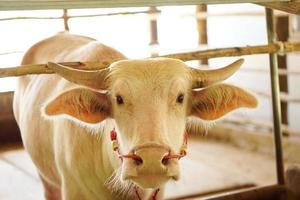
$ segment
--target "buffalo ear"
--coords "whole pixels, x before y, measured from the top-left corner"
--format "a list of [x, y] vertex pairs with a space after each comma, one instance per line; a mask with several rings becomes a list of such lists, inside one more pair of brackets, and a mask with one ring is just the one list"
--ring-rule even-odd
[[204, 120], [213, 120], [217, 119], [234, 110], [238, 108], [244, 107], [249, 108], [253, 108], [257, 107], [258, 103], [256, 97], [248, 92], [238, 87], [226, 84], [219, 84], [197, 91], [193, 91], [192, 96], [192, 106], [191, 115], [198, 117]]
[[109, 99], [107, 94], [97, 92], [89, 89], [83, 88], [77, 88], [65, 92], [61, 94], [51, 101], [46, 105], [44, 110], [46, 115], [50, 116], [66, 114], [79, 120], [88, 123], [98, 123], [110, 116], [111, 107]]

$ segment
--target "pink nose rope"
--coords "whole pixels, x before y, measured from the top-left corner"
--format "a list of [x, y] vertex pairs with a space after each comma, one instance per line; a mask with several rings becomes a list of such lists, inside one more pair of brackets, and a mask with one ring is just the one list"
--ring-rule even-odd
[[122, 162], [123, 160], [123, 158], [128, 158], [133, 160], [137, 162], [142, 162], [142, 159], [138, 156], [133, 153], [127, 154], [121, 154], [118, 141], [117, 138], [117, 134], [115, 130], [115, 127], [112, 131], [111, 129], [110, 136], [110, 138], [112, 143], [112, 147], [114, 151], [118, 154], [118, 156], [121, 160]]
[[[115, 151], [118, 155], [118, 156], [123, 162], [123, 158], [128, 158], [133, 160], [138, 163], [142, 163], [142, 158], [134, 153], [125, 154], [121, 154], [118, 141], [117, 138], [117, 133], [115, 130], [115, 128], [112, 128], [114, 129], [110, 131], [110, 137], [112, 144], [113, 151]], [[169, 161], [171, 159], [178, 159], [178, 160], [187, 155], [187, 151], [188, 135], [187, 131], [185, 129], [184, 135], [184, 139], [182, 147], [180, 149], [180, 153], [178, 154], [171, 154], [171, 151], [169, 151], [167, 155], [163, 157], [163, 158], [162, 162], [165, 163]], [[136, 193], [137, 200], [142, 200], [139, 194], [138, 189], [135, 185], [134, 189], [135, 195]], [[156, 200], [157, 195], [158, 195], [160, 189], [158, 187], [158, 190], [157, 188], [152, 196], [152, 200]]]

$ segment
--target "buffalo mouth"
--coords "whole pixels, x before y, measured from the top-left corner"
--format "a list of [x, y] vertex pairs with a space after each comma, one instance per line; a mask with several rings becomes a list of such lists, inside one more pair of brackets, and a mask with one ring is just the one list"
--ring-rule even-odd
[[175, 161], [170, 161], [167, 167], [162, 165], [163, 169], [164, 170], [154, 171], [153, 170], [153, 166], [150, 165], [141, 169], [138, 168], [140, 167], [131, 168], [133, 167], [127, 168], [127, 166], [126, 165], [122, 167], [122, 171], [121, 176], [123, 180], [127, 180], [131, 181], [140, 187], [146, 189], [150, 188], [153, 189], [158, 188], [162, 186], [170, 180], [175, 180], [175, 181], [179, 179], [180, 175], [178, 162], [174, 160]]
[[161, 187], [170, 180], [178, 180], [179, 178], [179, 176], [178, 175], [170, 176], [155, 174], [148, 174], [148, 175], [130, 176], [124, 177], [124, 180], [130, 180], [135, 183], [135, 184], [141, 188], [148, 189], [155, 189]]

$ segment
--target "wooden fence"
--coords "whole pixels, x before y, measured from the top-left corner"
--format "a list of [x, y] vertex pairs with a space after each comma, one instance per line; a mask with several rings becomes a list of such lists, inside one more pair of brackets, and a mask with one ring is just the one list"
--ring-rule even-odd
[[[259, 54], [272, 53], [279, 53], [282, 55], [289, 52], [300, 51], [300, 43], [293, 43], [287, 42], [287, 36], [284, 36], [284, 41], [266, 45], [239, 47], [214, 49], [181, 53], [162, 55], [166, 57], [177, 58], [185, 61], [194, 60], [202, 60], [202, 64], [207, 64], [207, 59], [212, 58], [230, 56], [235, 56]], [[65, 30], [69, 30], [70, 26], [67, 20], [74, 18], [80, 18], [97, 17], [121, 15], [134, 15], [145, 14], [149, 15], [150, 33], [150, 45], [159, 45], [158, 36], [157, 20], [161, 11], [155, 7], [149, 7], [151, 8], [132, 12], [117, 12], [83, 15], [69, 15], [67, 9], [63, 9], [62, 16], [56, 17], [29, 17], [22, 16], [14, 17], [0, 18], [0, 21], [19, 20], [33, 20], [37, 19], [44, 20], [62, 20]], [[206, 21], [207, 17], [247, 16], [262, 16], [266, 14], [262, 13], [257, 13], [253, 12], [243, 13], [224, 13], [212, 14], [206, 12], [206, 5], [198, 5], [194, 15], [185, 15], [187, 16], [196, 18], [198, 23], [199, 45], [207, 44]], [[293, 97], [288, 94], [287, 87], [287, 77], [291, 75], [295, 76], [300, 75], [300, 70], [287, 70], [286, 63], [284, 67], [279, 69], [279, 75], [285, 79], [285, 82], [280, 83], [285, 85], [284, 90], [281, 90], [280, 98], [281, 98], [283, 122], [284, 127], [288, 127], [288, 118], [287, 107], [289, 102], [300, 103], [300, 97]], [[31, 66], [19, 68], [5, 68], [0, 70], [0, 77], [17, 76], [28, 74], [53, 73], [45, 65], [36, 66]], [[269, 73], [269, 70], [258, 68], [257, 69], [241, 68], [241, 71], [256, 73]], [[268, 98], [272, 95], [261, 91], [254, 91], [257, 95]], [[289, 19], [287, 14], [278, 13], [277, 18]], [[290, 22], [288, 22], [277, 24], [282, 28], [288, 26]], [[19, 53], [22, 51], [16, 51], [12, 52], [2, 52], [0, 55]], [[89, 69], [93, 69], [93, 67], [99, 68], [99, 64], [89, 67]], [[151, 56], [158, 56], [158, 52], [153, 52]], [[285, 134], [289, 134], [289, 129], [285, 129]], [[104, 63], [103, 67], [107, 66], [110, 63]], [[282, 62], [286, 62], [286, 58], [285, 56]], [[254, 120], [248, 120], [249, 124]], [[295, 134], [295, 130], [290, 133]], [[267, 124], [265, 128], [270, 127]], [[260, 124], [261, 128], [264, 124]], [[282, 63], [281, 65], [278, 67], [282, 67]]]
[[[254, 2], [267, 7], [266, 10], [266, 21], [267, 27], [268, 45], [275, 47], [276, 50], [272, 51], [268, 49], [270, 64], [270, 72], [273, 112], [274, 138], [276, 161], [277, 183], [280, 186], [276, 186], [275, 191], [270, 192], [271, 196], [263, 199], [273, 199], [274, 196], [279, 197], [278, 188], [284, 185], [284, 169], [282, 151], [282, 143], [281, 139], [282, 135], [281, 126], [281, 114], [279, 82], [283, 82], [279, 80], [278, 69], [278, 64], [281, 62], [278, 58], [278, 53], [283, 53], [284, 48], [287, 48], [286, 43], [278, 42], [276, 36], [275, 20], [273, 10], [269, 9], [272, 8], [283, 10], [291, 13], [300, 14], [300, 0], [253, 0], [249, 1], [233, 0], [185, 0], [187, 1], [177, 0], [172, 1], [164, 0], [149, 1], [145, 0], [125, 1], [118, 0], [112, 1], [95, 1], [91, 0], [83, 1], [72, 1], [68, 0], [54, 1], [45, 0], [41, 1], [34, 0], [30, 1], [30, 6], [28, 6], [28, 1], [16, 0], [0, 0], [0, 10], [21, 9], [34, 9], [75, 8], [111, 7], [145, 6], [176, 5], [193, 5], [203, 3], [234, 3], [247, 2], [252, 3]], [[252, 199], [262, 197], [258, 192], [262, 192], [264, 194], [268, 194], [262, 188], [257, 191], [253, 189], [249, 191], [245, 191], [241, 194], [227, 195], [223, 197], [219, 197], [216, 199]], [[65, 11], [64, 19], [66, 24], [68, 18]], [[194, 57], [193, 52], [189, 56]], [[285, 187], [282, 187], [284, 192], [286, 191]], [[65, 24], [65, 29], [69, 28]], [[240, 48], [234, 48], [237, 50]], [[291, 50], [295, 52], [295, 49]], [[187, 54], [181, 54], [182, 56]], [[206, 59], [208, 58], [204, 57], [202, 58]]]

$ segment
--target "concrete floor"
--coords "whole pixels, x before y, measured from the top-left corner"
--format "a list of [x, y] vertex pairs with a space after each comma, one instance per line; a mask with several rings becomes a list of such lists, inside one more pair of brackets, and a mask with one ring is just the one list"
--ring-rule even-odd
[[[241, 188], [248, 187], [254, 184], [259, 186], [272, 184], [276, 181], [274, 160], [269, 157], [237, 148], [230, 145], [218, 142], [205, 140], [202, 141], [198, 139], [189, 141], [189, 155], [181, 160], [181, 167], [182, 177], [180, 181], [176, 182], [172, 182], [167, 185], [166, 199], [202, 199], [195, 196], [202, 196], [206, 194], [214, 193], [222, 190], [226, 191], [236, 187]], [[39, 200], [43, 199], [43, 190], [34, 166], [31, 161], [27, 153], [19, 146], [4, 148], [0, 149], [0, 200]]]

